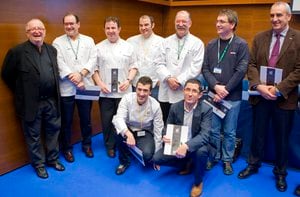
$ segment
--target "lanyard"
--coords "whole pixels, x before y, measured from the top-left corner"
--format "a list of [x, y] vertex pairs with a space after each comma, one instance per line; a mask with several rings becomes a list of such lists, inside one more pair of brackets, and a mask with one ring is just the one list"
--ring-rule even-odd
[[233, 35], [230, 40], [227, 44], [226, 46], [220, 56], [220, 39], [218, 39], [218, 65], [224, 58], [225, 54], [226, 54], [229, 47], [233, 39]]
[[178, 39], [178, 48], [177, 55], [178, 55], [177, 59], [179, 60], [180, 59], [180, 55], [185, 44], [185, 38], [183, 38], [184, 40], [183, 39], [183, 43], [184, 44], [180, 45], [180, 39]]
[[75, 51], [69, 37], [67, 36], [69, 44], [70, 44], [72, 51], [75, 56], [76, 61], [77, 60], [79, 48], [80, 40], [79, 36], [78, 38], [78, 42], [76, 50], [76, 53]]

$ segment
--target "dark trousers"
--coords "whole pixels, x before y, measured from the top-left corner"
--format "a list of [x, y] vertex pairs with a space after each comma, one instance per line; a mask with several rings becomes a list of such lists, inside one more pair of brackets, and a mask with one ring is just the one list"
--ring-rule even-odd
[[62, 147], [63, 151], [72, 151], [73, 147], [72, 142], [71, 144], [72, 134], [72, 126], [74, 113], [75, 105], [76, 104], [80, 120], [80, 125], [82, 140], [82, 148], [86, 149], [87, 148], [91, 146], [91, 137], [92, 133], [91, 124], [91, 115], [92, 101], [86, 100], [79, 100], [75, 99], [75, 96], [69, 96], [67, 97], [61, 97], [61, 101], [62, 121], [61, 135], [62, 143]]
[[163, 120], [163, 121], [166, 126], [167, 119], [169, 114], [170, 106], [171, 108], [171, 103], [167, 102], [159, 102], [160, 104], [161, 110], [162, 108]]
[[[58, 160], [59, 154], [59, 149], [58, 138], [60, 130], [61, 123], [60, 116], [57, 109], [56, 101], [52, 98], [50, 98], [39, 102], [39, 107], [36, 116], [35, 120], [29, 122], [22, 119], [22, 125], [25, 137], [26, 142], [31, 159], [31, 163], [33, 167], [43, 167], [45, 164], [45, 162], [52, 163]], [[46, 154], [43, 146], [42, 141], [44, 141], [46, 149]], [[44, 136], [45, 140], [42, 140], [42, 136]], [[44, 135], [42, 135], [42, 130], [44, 131]]]
[[[145, 136], [137, 137], [138, 136], [134, 135], [136, 141], [136, 145], [143, 153], [143, 158], [145, 163], [148, 163], [152, 158], [155, 151], [155, 146], [154, 139], [152, 134], [146, 131]], [[119, 134], [116, 139], [118, 151], [119, 151], [119, 163], [125, 165], [130, 163], [130, 153], [129, 148], [125, 142], [124, 144], [125, 139]]]
[[115, 149], [116, 144], [115, 139], [116, 132], [114, 127], [112, 123], [112, 119], [115, 114], [116, 114], [119, 102], [120, 102], [121, 98], [105, 98], [101, 97], [99, 100], [99, 104], [100, 108], [102, 125], [103, 136], [104, 144], [107, 150], [114, 149]]
[[270, 121], [272, 121], [273, 131], [274, 131], [275, 149], [275, 156], [276, 154], [275, 162], [275, 166], [273, 171], [275, 175], [280, 175], [287, 176], [286, 168], [288, 156], [288, 140], [293, 124], [294, 110], [284, 110], [279, 108], [276, 101], [270, 101], [262, 99], [257, 105], [253, 106], [253, 131], [252, 138], [250, 155], [248, 161], [248, 163], [254, 167], [259, 168], [261, 164], [261, 160], [263, 159], [264, 148], [264, 144], [267, 133], [269, 129]]
[[195, 185], [199, 185], [203, 180], [206, 164], [208, 157], [208, 150], [206, 146], [204, 146], [193, 152], [188, 152], [185, 158], [180, 159], [175, 156], [168, 155], [164, 155], [163, 150], [163, 148], [156, 152], [153, 157], [153, 162], [158, 165], [162, 165], [175, 167], [180, 169], [184, 167], [189, 160], [192, 159], [194, 174], [194, 183]]

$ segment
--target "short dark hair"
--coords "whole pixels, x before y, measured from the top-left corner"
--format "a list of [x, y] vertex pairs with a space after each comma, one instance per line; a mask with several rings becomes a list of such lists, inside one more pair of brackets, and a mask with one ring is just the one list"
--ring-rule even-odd
[[112, 22], [111, 21], [115, 23], [116, 23], [118, 28], [121, 26], [119, 18], [114, 16], [110, 16], [106, 18], [105, 18], [104, 22], [104, 26], [105, 28], [105, 24], [108, 22]]
[[76, 14], [70, 13], [67, 13], [65, 16], [64, 14], [63, 21], [64, 24], [64, 20], [66, 16], [74, 16], [76, 21], [76, 23], [80, 22], [79, 18]]
[[154, 17], [149, 15], [142, 15], [140, 18], [140, 19], [149, 18], [151, 25], [154, 23]]
[[140, 83], [143, 85], [150, 85], [150, 92], [152, 89], [152, 84], [153, 82], [151, 78], [147, 76], [143, 76], [139, 78], [136, 84], [136, 88], [139, 82]]
[[190, 79], [189, 79], [185, 82], [184, 89], [186, 87], [188, 83], [197, 84], [199, 87], [199, 92], [202, 92], [202, 87], [201, 83], [198, 79], [194, 78]]
[[229, 9], [223, 9], [219, 12], [219, 16], [222, 15], [223, 15], [227, 16], [228, 20], [229, 23], [233, 23], [234, 25], [234, 26], [233, 30], [235, 31], [238, 24], [238, 15], [236, 11]]

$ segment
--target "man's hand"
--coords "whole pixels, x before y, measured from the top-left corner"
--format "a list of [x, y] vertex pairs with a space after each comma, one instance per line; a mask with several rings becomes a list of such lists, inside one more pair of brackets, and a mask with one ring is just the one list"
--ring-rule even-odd
[[119, 88], [121, 92], [123, 92], [127, 90], [130, 86], [131, 85], [129, 80], [128, 79], [126, 80], [119, 85]]
[[277, 99], [276, 92], [276, 88], [274, 86], [266, 85], [258, 85], [257, 87], [257, 91], [259, 91], [262, 97], [263, 97], [267, 100], [275, 100]]
[[171, 143], [171, 141], [165, 134], [162, 139], [164, 143]]
[[69, 73], [68, 78], [69, 80], [76, 85], [78, 85], [83, 79], [80, 73], [79, 72], [75, 72], [70, 74]]
[[135, 138], [134, 137], [132, 133], [128, 130], [125, 132], [125, 136], [127, 137], [126, 142], [127, 145], [130, 146], [135, 146], [136, 144]]
[[178, 80], [174, 77], [169, 77], [167, 80], [167, 82], [169, 86], [172, 90], [177, 90], [180, 86], [181, 85]]
[[229, 93], [226, 89], [224, 85], [215, 85], [214, 90], [215, 90], [217, 95], [222, 99], [224, 99]]
[[185, 157], [188, 150], [188, 148], [187, 144], [183, 143], [185, 144], [180, 145], [176, 151], [176, 157], [179, 158], [184, 158]]

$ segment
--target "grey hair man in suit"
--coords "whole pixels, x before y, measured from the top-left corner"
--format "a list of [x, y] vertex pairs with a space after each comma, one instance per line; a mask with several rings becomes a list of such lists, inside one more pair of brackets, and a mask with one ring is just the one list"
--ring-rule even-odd
[[[20, 117], [26, 141], [31, 159], [31, 163], [37, 174], [40, 178], [48, 178], [48, 174], [45, 168], [45, 163], [58, 171], [62, 171], [66, 168], [58, 161], [59, 153], [58, 137], [60, 130], [60, 97], [58, 81], [58, 68], [56, 58], [56, 49], [50, 45], [44, 42], [46, 31], [45, 27], [42, 21], [38, 19], [31, 19], [26, 25], [25, 29], [28, 40], [9, 50], [5, 58], [2, 69], [2, 77], [7, 86], [11, 89], [15, 96], [15, 103], [17, 115]], [[43, 149], [41, 129], [45, 132], [45, 142], [47, 153]]]
[[[297, 98], [298, 85], [300, 81], [300, 32], [289, 27], [289, 22], [291, 19], [291, 10], [288, 4], [284, 2], [275, 2], [270, 9], [270, 21], [273, 29], [257, 34], [255, 37], [252, 46], [251, 56], [249, 61], [248, 76], [250, 84], [250, 89], [256, 90], [261, 94], [258, 96], [250, 96], [249, 101], [253, 107], [253, 128], [252, 141], [250, 153], [248, 160], [248, 166], [237, 175], [241, 179], [246, 178], [253, 174], [258, 172], [263, 156], [264, 143], [269, 126], [270, 121], [272, 120], [275, 146], [275, 160], [273, 172], [275, 176], [275, 183], [277, 190], [284, 192], [287, 188], [286, 178], [287, 174], [286, 168], [288, 156], [288, 140], [290, 132], [292, 128], [294, 116], [294, 112], [297, 106]], [[261, 66], [274, 67], [282, 70], [282, 81], [276, 84], [272, 84], [264, 83], [260, 80]], [[274, 52], [276, 47], [277, 52]]]
[[[167, 120], [167, 124], [182, 125], [188, 126], [188, 136], [187, 142], [180, 145], [176, 151], [176, 155], [164, 155], [164, 150], [163, 148], [157, 151], [153, 157], [154, 168], [159, 169], [159, 165], [164, 165], [177, 167], [180, 169], [179, 174], [188, 174], [190, 165], [186, 165], [191, 163], [194, 168], [194, 184], [191, 191], [190, 196], [195, 197], [201, 195], [203, 186], [203, 178], [206, 164], [208, 157], [208, 145], [211, 126], [212, 112], [212, 108], [203, 102], [201, 98], [202, 96], [201, 85], [199, 81], [195, 79], [188, 79], [185, 84], [183, 91], [185, 99], [173, 104], [172, 103]], [[163, 142], [166, 144], [172, 141], [163, 133]]]

